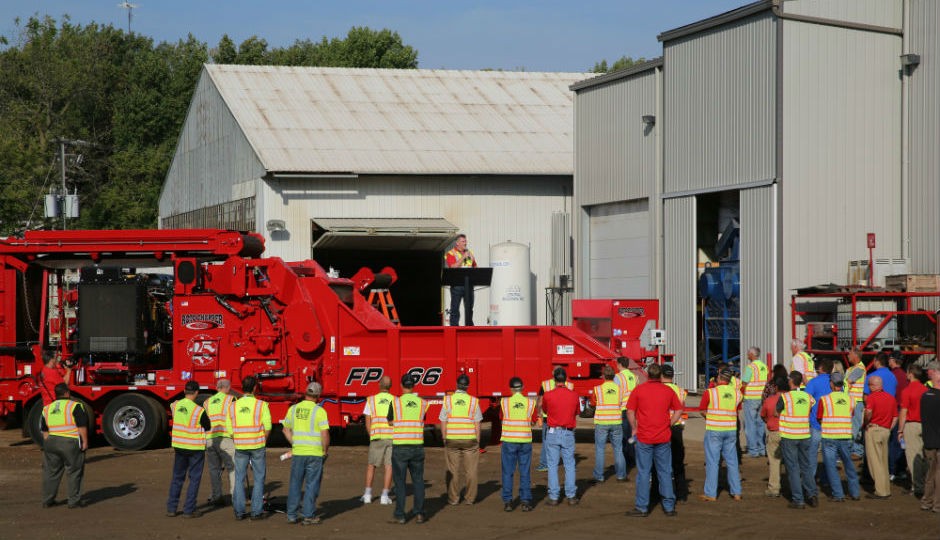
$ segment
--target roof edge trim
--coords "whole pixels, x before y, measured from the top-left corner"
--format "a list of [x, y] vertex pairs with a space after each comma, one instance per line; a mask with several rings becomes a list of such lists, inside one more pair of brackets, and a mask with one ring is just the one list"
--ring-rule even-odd
[[576, 92], [583, 89], [592, 87], [629, 77], [649, 71], [664, 66], [663, 57], [658, 57], [651, 60], [632, 66], [628, 68], [604, 74], [572, 84], [569, 89]]
[[657, 40], [661, 42], [670, 41], [707, 30], [722, 25], [739, 20], [764, 11], [769, 10], [773, 7], [775, 0], [760, 0], [712, 17], [711, 17], [677, 28], [665, 31], [657, 36]]

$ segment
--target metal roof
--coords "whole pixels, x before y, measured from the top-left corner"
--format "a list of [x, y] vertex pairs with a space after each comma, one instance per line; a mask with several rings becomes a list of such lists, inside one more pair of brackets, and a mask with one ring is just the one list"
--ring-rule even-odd
[[657, 39], [662, 42], [670, 41], [694, 34], [725, 24], [736, 21], [773, 8], [775, 0], [760, 0], [732, 10], [695, 22], [687, 25], [666, 31], [657, 36]]
[[206, 65], [205, 69], [267, 171], [277, 173], [428, 174], [482, 174], [573, 175], [573, 94], [568, 88], [588, 74], [477, 71], [417, 70]]
[[627, 68], [602, 74], [586, 80], [581, 81], [570, 86], [570, 89], [577, 92], [586, 88], [590, 88], [633, 76], [638, 74], [647, 72], [663, 66], [663, 57], [659, 57], [637, 64]]

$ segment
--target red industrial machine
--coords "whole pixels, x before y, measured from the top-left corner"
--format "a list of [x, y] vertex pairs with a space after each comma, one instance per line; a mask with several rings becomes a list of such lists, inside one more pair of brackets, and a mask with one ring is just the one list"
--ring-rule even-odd
[[655, 299], [581, 299], [572, 301], [572, 316], [574, 325], [612, 350], [619, 356], [626, 356], [640, 365], [672, 361], [672, 355], [660, 355], [659, 345], [664, 345], [664, 333], [659, 328], [659, 301]]
[[[70, 382], [73, 397], [84, 400], [109, 444], [122, 449], [142, 449], [165, 440], [168, 404], [181, 396], [185, 381], [195, 380], [209, 393], [218, 377], [230, 378], [237, 391], [244, 376], [255, 375], [262, 381], [260, 396], [270, 403], [273, 418], [278, 422], [311, 380], [321, 382], [331, 425], [342, 427], [361, 419], [365, 397], [376, 392], [381, 376], [390, 375], [396, 385], [404, 372], [418, 377], [417, 391], [437, 406], [462, 372], [471, 377], [470, 392], [478, 395], [491, 420], [498, 412], [498, 400], [512, 375], [524, 378], [526, 391], [533, 395], [555, 365], [565, 366], [578, 394], [587, 396], [615, 354], [576, 327], [399, 327], [373, 308], [360, 292], [364, 282], [331, 277], [314, 261], [287, 263], [278, 258], [260, 258], [264, 240], [256, 234], [217, 230], [141, 230], [137, 231], [44, 231], [0, 240], [0, 416], [22, 415], [26, 431], [36, 438], [41, 410], [39, 374], [45, 357], [56, 355], [74, 367]], [[132, 268], [164, 266], [172, 276], [138, 273]], [[430, 410], [428, 420], [435, 423], [437, 412]]]

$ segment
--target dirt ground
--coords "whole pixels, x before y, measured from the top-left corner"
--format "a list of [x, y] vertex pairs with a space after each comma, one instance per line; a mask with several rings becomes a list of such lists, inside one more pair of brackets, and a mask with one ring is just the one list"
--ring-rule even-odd
[[[287, 525], [284, 514], [276, 513], [263, 522], [235, 521], [230, 508], [211, 509], [200, 519], [165, 518], [164, 511], [173, 457], [170, 449], [122, 453], [100, 443], [88, 451], [84, 489], [87, 507], [70, 511], [63, 504], [44, 510], [40, 504], [41, 451], [21, 436], [19, 429], [0, 430], [0, 538], [143, 538], [208, 539], [320, 537], [405, 539], [426, 538], [595, 538], [604, 535], [628, 535], [632, 539], [720, 536], [724, 539], [771, 539], [850, 538], [858, 540], [940, 538], [940, 515], [922, 512], [916, 500], [895, 485], [888, 501], [866, 500], [834, 504], [822, 497], [819, 509], [789, 510], [785, 499], [764, 498], [767, 470], [765, 460], [744, 458], [742, 466], [744, 501], [734, 503], [723, 490], [717, 503], [697, 502], [704, 478], [701, 418], [691, 418], [686, 429], [687, 465], [693, 495], [689, 503], [678, 505], [678, 518], [666, 518], [658, 506], [646, 519], [624, 517], [625, 512], [633, 507], [635, 483], [606, 482], [593, 487], [589, 482], [594, 461], [593, 436], [588, 420], [578, 432], [577, 471], [580, 506], [546, 507], [546, 474], [533, 472], [535, 511], [504, 513], [500, 495], [499, 446], [491, 446], [481, 455], [479, 496], [477, 505], [449, 507], [443, 497], [445, 470], [442, 447], [428, 446], [425, 472], [429, 521], [425, 524], [389, 525], [392, 507], [360, 503], [367, 446], [362, 431], [354, 428], [331, 450], [318, 503], [323, 524], [309, 527]], [[275, 506], [286, 500], [289, 463], [277, 460], [285, 448], [268, 448], [267, 488]], [[200, 504], [209, 497], [208, 479], [204, 477], [199, 496]], [[607, 448], [608, 476], [613, 473]], [[64, 480], [58, 499], [64, 499]]]

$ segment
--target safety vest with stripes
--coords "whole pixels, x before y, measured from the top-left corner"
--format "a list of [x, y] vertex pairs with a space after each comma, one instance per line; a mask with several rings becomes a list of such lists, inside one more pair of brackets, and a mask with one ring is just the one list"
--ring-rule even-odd
[[709, 400], [708, 406], [706, 412], [706, 424], [705, 429], [708, 431], [735, 431], [737, 428], [737, 407], [740, 401], [740, 393], [732, 386], [730, 384], [713, 387], [708, 390]]
[[208, 438], [232, 437], [231, 432], [227, 431], [227, 425], [226, 418], [231, 414], [234, 401], [234, 397], [223, 392], [218, 392], [207, 400], [204, 405], [212, 426], [211, 431], [205, 435]]
[[805, 361], [806, 365], [806, 370], [804, 374], [803, 372], [804, 378], [803, 385], [805, 386], [811, 380], [816, 376], [815, 366], [813, 356], [805, 351], [801, 351], [797, 354], [803, 357]]
[[78, 439], [79, 437], [79, 432], [74, 420], [74, 411], [76, 407], [82, 407], [81, 403], [67, 399], [58, 399], [47, 405], [43, 409], [42, 413], [46, 423], [50, 436], [55, 436]]
[[768, 367], [762, 360], [755, 360], [748, 365], [751, 371], [751, 379], [744, 388], [743, 400], [761, 400], [764, 388], [768, 380]]
[[413, 394], [403, 394], [402, 396], [394, 398], [393, 445], [423, 445], [424, 419], [427, 409], [427, 404], [423, 399]]
[[[864, 389], [867, 373], [863, 363], [860, 362], [854, 366], [849, 367], [846, 371], [845, 376], [845, 382], [847, 390], [854, 403], [862, 403], [864, 396]], [[851, 382], [848, 376], [856, 371], [860, 372], [860, 378], [854, 382]]]
[[622, 411], [626, 409], [626, 405], [632, 392], [637, 385], [636, 377], [630, 369], [623, 369], [615, 375], [614, 383], [615, 381], [621, 389], [622, 396], [621, 407]]
[[283, 422], [284, 426], [292, 430], [292, 453], [296, 456], [316, 456], [321, 457], [325, 455], [322, 440], [322, 431], [329, 429], [329, 423], [326, 411], [314, 402], [306, 399], [290, 407]]
[[444, 407], [448, 412], [445, 422], [447, 440], [473, 440], [477, 439], [474, 417], [478, 407], [478, 399], [464, 392], [459, 391], [444, 398]]
[[852, 414], [854, 406], [854, 402], [847, 392], [841, 391], [834, 391], [820, 399], [820, 405], [822, 413], [821, 424], [821, 437], [827, 439], [852, 439]]
[[[680, 402], [684, 404], [687, 397], [689, 393], [684, 389], [679, 387], [674, 383], [665, 383], [665, 385], [672, 389], [676, 394]], [[680, 420], [673, 425], [681, 425], [684, 420], [688, 419], [688, 414], [684, 409]]]
[[367, 399], [369, 410], [371, 411], [370, 436], [370, 440], [384, 440], [393, 438], [393, 430], [387, 419], [389, 409], [394, 399], [393, 395], [387, 392], [380, 392]]
[[[445, 264], [450, 257], [455, 261], [461, 261], [459, 267], [471, 267], [475, 266], [475, 260], [471, 251], [467, 250], [466, 254], [461, 252], [457, 248], [453, 248], [445, 254]], [[470, 255], [469, 260], [463, 260], [466, 255]]]
[[183, 398], [171, 404], [172, 425], [171, 442], [171, 447], [187, 450], [205, 450], [206, 434], [200, 423], [204, 409], [188, 398]]
[[502, 419], [502, 425], [501, 442], [518, 443], [531, 443], [532, 439], [531, 419], [535, 411], [535, 401], [519, 393], [516, 393], [509, 397], [505, 397], [500, 400]]
[[606, 381], [593, 389], [596, 406], [594, 416], [594, 425], [621, 425], [621, 417], [622, 391], [618, 384], [611, 381]]
[[265, 447], [266, 441], [263, 419], [264, 413], [268, 406], [267, 403], [252, 396], [246, 395], [234, 402], [234, 412], [230, 417], [231, 430], [236, 450], [251, 450]]
[[[555, 389], [557, 385], [554, 379], [547, 379], [541, 383], [541, 387], [543, 395]], [[564, 386], [570, 390], [574, 390], [574, 385], [569, 381], [564, 382]], [[542, 417], [546, 419], [547, 414], [542, 410]]]
[[807, 393], [801, 390], [791, 390], [781, 395], [784, 402], [784, 409], [780, 415], [779, 420], [779, 430], [781, 438], [790, 439], [805, 439], [810, 437], [810, 425], [809, 416], [813, 402], [813, 398]]

